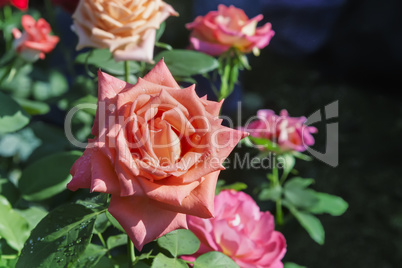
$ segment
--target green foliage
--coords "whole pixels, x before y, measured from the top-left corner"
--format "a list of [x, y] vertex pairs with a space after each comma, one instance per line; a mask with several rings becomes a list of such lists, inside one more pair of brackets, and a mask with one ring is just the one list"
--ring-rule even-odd
[[106, 208], [101, 204], [97, 205], [94, 202], [91, 206], [88, 201], [86, 204], [69, 204], [61, 206], [50, 212], [34, 229], [25, 244], [16, 267], [66, 267], [77, 259], [86, 249], [92, 237], [92, 230], [97, 216], [105, 211]]
[[24, 198], [25, 199], [30, 201], [46, 199], [66, 189], [66, 184], [71, 180], [71, 176], [69, 175], [69, 171], [74, 162], [81, 156], [81, 152], [73, 151], [71, 152], [67, 152], [57, 153], [38, 160], [23, 170], [18, 186]]
[[317, 203], [318, 201], [314, 191], [310, 189], [305, 189], [315, 181], [312, 179], [304, 179], [299, 177], [295, 177], [290, 180], [285, 184], [284, 189], [284, 193], [285, 199], [294, 205], [300, 208], [307, 208], [311, 207]]
[[4, 93], [0, 92], [0, 134], [14, 132], [22, 128], [28, 124], [30, 120], [29, 116], [21, 106], [12, 98]]
[[159, 238], [157, 242], [159, 246], [166, 249], [175, 257], [182, 255], [190, 255], [196, 252], [200, 246], [200, 242], [198, 238], [190, 231], [185, 229], [178, 229], [167, 234]]
[[311, 213], [318, 214], [327, 213], [333, 216], [339, 216], [346, 212], [348, 205], [349, 204], [340, 197], [324, 193], [315, 192], [315, 195], [318, 200], [315, 205], [308, 209]]
[[5, 197], [0, 195], [0, 237], [4, 238], [11, 247], [18, 251], [22, 249], [25, 241], [29, 235], [29, 225], [27, 221], [11, 207], [11, 205]]
[[301, 266], [297, 264], [290, 262], [286, 262], [288, 263], [284, 263], [284, 268], [308, 268], [304, 266]]
[[122, 246], [127, 244], [128, 238], [127, 234], [118, 234], [120, 235], [110, 236], [107, 240], [107, 248], [110, 250], [116, 247]]
[[[75, 60], [77, 63], [94, 66], [108, 73], [116, 75], [125, 75], [124, 62], [116, 62], [113, 58], [112, 53], [107, 49], [93, 49], [91, 51], [79, 54]], [[130, 72], [135, 73], [139, 71], [140, 67], [138, 63], [130, 60], [129, 64]]]
[[69, 267], [80, 268], [84, 268], [95, 267], [102, 257], [107, 253], [107, 249], [101, 246], [93, 244], [89, 244], [86, 248], [84, 252], [72, 263], [69, 264]]
[[199, 74], [203, 74], [207, 73], [216, 69], [219, 65], [218, 61], [214, 58], [206, 54], [194, 51], [187, 50], [183, 50], [175, 49], [176, 50], [163, 51], [156, 56], [154, 60], [157, 62], [163, 58], [165, 62], [173, 76], [178, 77], [188, 77]]
[[203, 255], [200, 256], [195, 260], [193, 268], [208, 268], [212, 267], [217, 268], [238, 268], [239, 266], [230, 258], [224, 254], [220, 252], [214, 251], [203, 254]]
[[245, 189], [247, 189], [247, 184], [240, 182], [236, 182], [232, 184], [228, 185], [225, 185], [225, 181], [223, 180], [218, 180], [215, 192], [216, 195], [220, 193], [223, 190], [227, 190], [231, 189], [237, 191], [241, 191]]
[[182, 260], [181, 259], [173, 258], [168, 257], [160, 253], [155, 257], [151, 267], [154, 268], [159, 268], [163, 267], [168, 268], [188, 268], [187, 264]]

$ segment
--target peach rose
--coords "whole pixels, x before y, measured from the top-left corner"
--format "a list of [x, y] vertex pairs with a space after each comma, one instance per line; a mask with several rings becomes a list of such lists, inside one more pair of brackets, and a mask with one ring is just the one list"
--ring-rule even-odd
[[26, 60], [32, 62], [37, 60], [45, 58], [45, 53], [51, 52], [55, 47], [59, 41], [59, 37], [50, 35], [51, 29], [50, 25], [41, 17], [37, 22], [29, 15], [22, 15], [21, 23], [25, 31], [22, 34], [18, 29], [14, 28], [12, 32], [15, 39], [13, 45], [19, 55]]
[[97, 113], [92, 131], [95, 138], [91, 140], [82, 157], [78, 159], [71, 169], [73, 178], [67, 187], [74, 191], [80, 188], [89, 188], [93, 192], [111, 193], [109, 210], [127, 232], [137, 249], [141, 250], [143, 245], [177, 228], [187, 228], [186, 215], [209, 218], [214, 216], [214, 193], [218, 175], [223, 168], [222, 163], [239, 141], [247, 133], [222, 126], [218, 117], [222, 102], [217, 103], [197, 96], [194, 85], [187, 88], [181, 89], [174, 79], [162, 59], [142, 80], [140, 77], [136, 85], [132, 85], [99, 71], [99, 96]]
[[171, 15], [178, 15], [171, 6], [160, 0], [140, 0], [136, 1], [116, 0], [105, 1], [101, 0], [81, 0], [73, 15], [74, 23], [74, 28], [79, 37], [79, 42], [77, 46], [77, 50], [87, 47], [104, 48], [108, 48], [113, 54], [115, 60], [120, 61], [133, 60], [151, 62], [153, 58], [153, 51], [154, 47], [156, 30], [165, 19]]
[[251, 19], [248, 18], [244, 11], [233, 6], [226, 7], [225, 5], [218, 5], [218, 11], [211, 11], [204, 16], [198, 16], [193, 22], [186, 25], [187, 29], [192, 30], [190, 40], [192, 48], [210, 55], [215, 56], [219, 55], [234, 47], [244, 53], [254, 52], [254, 54], [258, 54], [259, 49], [263, 48], [268, 45], [271, 39], [274, 35], [274, 32], [271, 28], [271, 24], [267, 22], [264, 26], [257, 28], [257, 23], [263, 19], [263, 15], [259, 15]]
[[188, 227], [201, 241], [200, 249], [193, 256], [183, 256], [183, 259], [192, 261], [199, 255], [212, 251], [218, 251], [222, 252], [233, 259], [241, 268], [283, 268], [281, 260], [286, 252], [286, 242], [284, 236], [279, 232], [274, 230], [274, 219], [270, 212], [261, 212], [258, 206], [250, 196], [242, 192], [237, 192], [232, 190], [222, 191], [222, 192], [215, 197], [215, 218], [211, 219], [201, 219], [193, 216], [188, 217]]

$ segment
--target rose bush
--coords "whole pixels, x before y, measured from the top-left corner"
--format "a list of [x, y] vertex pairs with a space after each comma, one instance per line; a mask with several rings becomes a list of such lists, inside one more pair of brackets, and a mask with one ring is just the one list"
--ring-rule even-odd
[[30, 62], [45, 58], [45, 53], [51, 52], [55, 47], [59, 41], [59, 37], [50, 35], [51, 29], [50, 25], [41, 17], [37, 22], [29, 15], [22, 15], [21, 23], [25, 31], [22, 33], [15, 27], [12, 32], [15, 39], [13, 45], [14, 48], [21, 57]]
[[152, 62], [156, 30], [165, 19], [171, 15], [177, 15], [174, 9], [163, 1], [149, 0], [132, 1], [114, 0], [110, 1], [94, 0], [81, 0], [73, 15], [75, 30], [79, 37], [79, 42], [77, 46], [77, 50], [87, 47], [104, 48], [108, 48], [113, 54], [115, 60], [120, 61], [131, 60]]
[[89, 188], [94, 192], [102, 192], [111, 194], [109, 211], [120, 223], [139, 250], [147, 243], [177, 228], [187, 228], [186, 215], [208, 218], [214, 216], [214, 193], [218, 175], [223, 168], [221, 164], [238, 142], [247, 133], [222, 126], [218, 116], [222, 102], [217, 103], [197, 96], [194, 85], [187, 88], [181, 89], [172, 76], [162, 59], [143, 79], [139, 78], [137, 85], [132, 85], [99, 71], [99, 93], [98, 108], [92, 133], [95, 137], [88, 145], [83, 155], [74, 165], [71, 170], [74, 179], [68, 184], [68, 189]]
[[311, 126], [307, 126], [304, 124], [307, 120], [305, 116], [299, 117], [289, 117], [287, 110], [282, 110], [279, 116], [275, 114], [272, 110], [265, 109], [257, 111], [257, 115], [258, 119], [247, 125], [244, 129], [249, 132], [252, 137], [263, 138], [273, 141], [284, 151], [294, 150], [301, 152], [306, 150], [306, 146], [310, 146], [314, 144], [314, 138], [311, 134], [317, 132], [317, 128]]
[[14, 6], [19, 9], [24, 11], [25, 10], [28, 8], [28, 0], [0, 0], [0, 7], [4, 6], [5, 5], [10, 4]]
[[225, 190], [215, 197], [215, 218], [209, 219], [203, 219], [192, 216], [188, 217], [188, 228], [201, 240], [201, 245], [197, 253], [191, 256], [185, 256], [182, 258], [192, 261], [198, 256], [209, 251], [218, 251], [222, 252], [233, 259], [241, 268], [276, 268], [283, 267], [281, 260], [285, 254], [286, 250], [286, 243], [285, 239], [281, 233], [274, 230], [274, 219], [270, 212], [261, 212], [258, 206], [250, 196], [242, 192], [237, 192], [233, 190]]
[[257, 28], [257, 23], [264, 18], [261, 14], [251, 19], [248, 18], [244, 11], [233, 6], [218, 5], [218, 11], [212, 11], [204, 16], [198, 16], [193, 22], [186, 25], [187, 29], [191, 30], [190, 42], [193, 49], [200, 51], [213, 56], [219, 55], [234, 47], [244, 53], [248, 53], [252, 51], [256, 54], [258, 50], [268, 45], [274, 33], [269, 22], [263, 26]]

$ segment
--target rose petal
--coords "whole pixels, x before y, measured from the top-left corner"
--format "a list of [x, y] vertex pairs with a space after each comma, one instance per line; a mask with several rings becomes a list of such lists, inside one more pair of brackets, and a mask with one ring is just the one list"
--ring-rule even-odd
[[154, 206], [149, 203], [149, 199], [145, 198], [129, 197], [121, 197], [114, 195], [112, 195], [109, 207], [109, 212], [116, 218], [127, 233], [137, 249], [141, 251], [144, 244], [148, 243], [166, 234], [167, 233], [176, 229], [183, 228], [187, 229], [186, 215], [162, 209]]

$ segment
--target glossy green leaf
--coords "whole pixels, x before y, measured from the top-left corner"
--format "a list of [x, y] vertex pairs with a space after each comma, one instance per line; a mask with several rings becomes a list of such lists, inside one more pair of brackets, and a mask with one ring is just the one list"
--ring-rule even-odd
[[202, 255], [197, 258], [194, 263], [194, 268], [212, 268], [210, 267], [219, 268], [239, 268], [239, 266], [230, 258], [226, 255], [220, 252], [213, 251]]
[[118, 234], [120, 235], [110, 236], [107, 240], [107, 246], [109, 250], [119, 246], [126, 245], [127, 245], [128, 238], [127, 234]]
[[166, 256], [161, 253], [159, 253], [154, 259], [151, 267], [154, 268], [163, 268], [161, 267], [168, 268], [188, 268], [187, 264], [182, 260], [180, 259], [174, 258], [170, 258]]
[[46, 199], [65, 190], [67, 184], [71, 179], [69, 172], [73, 164], [83, 153], [76, 151], [71, 152], [64, 152], [51, 155], [41, 159], [33, 163], [23, 170], [18, 186], [24, 198], [25, 199], [30, 201]]
[[0, 156], [7, 157], [17, 157], [24, 162], [32, 153], [39, 145], [40, 147], [41, 142], [35, 135], [31, 128], [27, 127], [17, 132], [9, 133], [4, 135], [0, 137]]
[[[89, 104], [87, 108], [83, 106], [81, 110], [86, 112], [94, 116], [96, 115], [96, 106], [98, 99], [95, 97], [91, 95], [87, 95], [87, 96], [81, 98], [71, 104], [71, 108], [76, 106], [79, 105], [85, 104]], [[91, 105], [95, 108], [89, 108], [89, 105]]]
[[98, 215], [97, 220], [96, 218], [94, 232], [97, 233], [103, 233], [111, 224], [106, 215], [106, 213], [101, 213], [103, 214]]
[[18, 251], [22, 249], [25, 242], [29, 235], [29, 225], [27, 221], [23, 217], [13, 210], [9, 202], [4, 196], [0, 196], [0, 237], [4, 238], [11, 247]]
[[166, 22], [162, 22], [159, 26], [160, 27], [156, 30], [155, 41], [156, 42], [158, 42], [161, 37], [163, 34], [165, 30], [166, 26]]
[[200, 242], [198, 238], [189, 230], [183, 229], [178, 229], [167, 234], [159, 238], [157, 242], [159, 246], [166, 249], [175, 257], [182, 255], [190, 255], [196, 252], [200, 246]]
[[307, 268], [307, 267], [299, 265], [295, 263], [289, 262], [285, 263], [284, 264], [284, 268]]
[[86, 249], [92, 237], [92, 232], [95, 220], [97, 216], [105, 211], [106, 207], [100, 206], [89, 208], [80, 204], [68, 204], [59, 207], [49, 213], [34, 229], [24, 246], [17, 264], [16, 268], [37, 267], [66, 267], [77, 259]]
[[171, 73], [175, 76], [184, 77], [207, 73], [211, 71], [216, 69], [219, 65], [218, 61], [214, 58], [210, 56], [203, 53], [194, 51], [186, 50], [171, 50], [169, 51], [163, 51], [156, 56], [154, 60], [157, 62], [163, 58]]
[[318, 192], [314, 194], [317, 197], [318, 201], [314, 206], [308, 209], [311, 212], [317, 214], [327, 213], [333, 216], [337, 216], [341, 215], [346, 211], [348, 207], [348, 203], [340, 197], [324, 193], [318, 193]]
[[49, 112], [51, 110], [50, 109], [49, 105], [43, 102], [30, 100], [21, 98], [14, 98], [28, 114], [33, 115], [45, 114]]
[[78, 259], [77, 258], [72, 266], [72, 267], [77, 268], [81, 268], [96, 267], [96, 265], [100, 260], [107, 252], [107, 251], [108, 250], [101, 246], [93, 244], [89, 244], [85, 251], [80, 255]]
[[[84, 64], [92, 65], [99, 69], [99, 68], [103, 71], [116, 75], [125, 75], [124, 62], [117, 62], [113, 59], [113, 55], [111, 53], [108, 49], [94, 49], [91, 51], [79, 54], [75, 60], [77, 63]], [[135, 73], [139, 71], [140, 67], [138, 63], [130, 60], [129, 65], [130, 73]]]
[[6, 134], [4, 133], [14, 132], [22, 128], [28, 124], [30, 120], [29, 116], [15, 100], [9, 96], [0, 92], [0, 134]]

